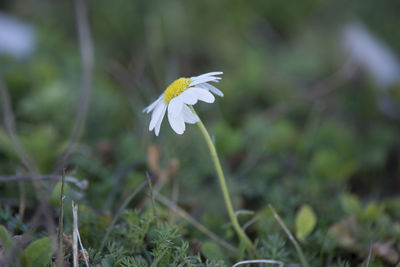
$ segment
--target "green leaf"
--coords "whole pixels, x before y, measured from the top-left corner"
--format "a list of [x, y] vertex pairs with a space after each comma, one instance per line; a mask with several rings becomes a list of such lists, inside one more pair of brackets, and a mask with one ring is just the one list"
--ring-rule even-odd
[[[61, 193], [62, 183], [63, 182], [59, 181], [54, 188], [50, 197], [50, 202], [54, 207], [58, 207], [60, 204], [60, 199]], [[64, 196], [68, 197], [71, 196], [71, 191], [69, 185], [68, 187], [68, 183], [65, 182], [64, 187]]]
[[299, 211], [297, 212], [295, 221], [296, 229], [296, 234], [297, 238], [301, 241], [304, 241], [307, 236], [312, 232], [316, 224], [317, 220], [316, 216], [311, 206], [307, 205], [302, 205]]
[[32, 242], [22, 253], [22, 262], [24, 267], [47, 266], [50, 262], [52, 258], [53, 252], [52, 242], [50, 238], [49, 237], [45, 237]]
[[6, 228], [2, 225], [0, 225], [0, 241], [4, 250], [10, 249], [9, 248], [13, 246], [13, 241], [8, 232]]
[[340, 198], [340, 203], [343, 210], [348, 214], [353, 214], [357, 215], [361, 213], [362, 211], [362, 207], [361, 203], [359, 199], [356, 195], [348, 193], [344, 193]]
[[361, 218], [367, 221], [374, 221], [378, 218], [381, 217], [384, 210], [384, 206], [373, 202], [370, 202], [365, 208], [362, 214]]

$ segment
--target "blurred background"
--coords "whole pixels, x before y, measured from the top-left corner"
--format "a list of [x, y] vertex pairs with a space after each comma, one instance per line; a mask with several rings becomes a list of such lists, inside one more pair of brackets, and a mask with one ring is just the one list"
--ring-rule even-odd
[[[88, 183], [88, 188], [67, 182], [67, 197], [81, 204], [81, 234], [88, 247], [98, 248], [98, 238], [122, 201], [145, 179], [145, 172], [149, 171], [160, 191], [175, 201], [187, 212], [222, 238], [235, 242], [235, 235], [229, 225], [218, 183], [202, 136], [195, 126], [188, 126], [183, 137], [175, 134], [164, 119], [159, 138], [147, 130], [150, 116], [140, 111], [158, 97], [169, 84], [179, 77], [189, 77], [212, 71], [224, 71], [218, 88], [226, 94], [212, 105], [199, 103], [196, 107], [204, 123], [214, 137], [236, 210], [252, 210], [239, 216], [243, 224], [249, 222], [246, 232], [259, 244], [260, 256], [290, 262], [298, 262], [296, 254], [267, 207], [271, 202], [298, 238], [312, 266], [356, 266], [369, 259], [373, 266], [393, 266], [399, 260], [400, 246], [400, 144], [399, 140], [400, 104], [400, 37], [397, 33], [400, 23], [400, 2], [393, 0], [320, 1], [238, 0], [169, 1], [157, 0], [36, 1], [2, 0], [0, 4], [0, 39], [1, 107], [4, 120], [0, 123], [0, 176], [32, 174], [60, 174], [64, 166], [69, 176]], [[26, 209], [20, 213], [21, 182], [0, 182], [0, 222], [14, 233], [24, 233], [37, 209], [39, 201], [30, 183], [23, 184]], [[192, 254], [200, 253], [204, 258], [222, 260], [228, 264], [232, 259], [216, 244], [179, 217], [171, 220], [168, 210], [158, 203], [161, 215], [179, 226]], [[45, 187], [56, 211], [60, 185], [55, 180], [46, 182]], [[152, 207], [139, 199], [130, 205], [144, 213]], [[15, 133], [7, 120], [10, 106], [15, 115]], [[310, 230], [296, 224], [303, 217]]]

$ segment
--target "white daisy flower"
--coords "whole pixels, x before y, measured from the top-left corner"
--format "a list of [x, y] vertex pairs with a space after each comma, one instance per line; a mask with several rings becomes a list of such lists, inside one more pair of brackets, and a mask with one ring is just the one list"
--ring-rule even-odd
[[158, 136], [163, 118], [168, 108], [168, 120], [173, 130], [178, 134], [183, 134], [185, 130], [185, 123], [193, 124], [198, 122], [199, 120], [198, 116], [193, 113], [187, 105], [191, 106], [197, 103], [197, 101], [201, 101], [209, 103], [213, 103], [215, 98], [211, 92], [219, 96], [223, 97], [223, 93], [219, 89], [208, 83], [213, 82], [218, 82], [221, 78], [215, 76], [223, 74], [223, 72], [212, 72], [189, 78], [179, 78], [170, 84], [161, 96], [154, 102], [142, 111], [148, 113], [153, 112], [152, 115], [149, 127], [149, 131], [155, 131], [155, 135]]

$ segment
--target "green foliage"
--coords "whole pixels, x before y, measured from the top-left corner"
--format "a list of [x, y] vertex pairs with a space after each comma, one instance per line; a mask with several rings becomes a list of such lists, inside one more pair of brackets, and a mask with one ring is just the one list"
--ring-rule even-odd
[[289, 254], [289, 250], [286, 247], [286, 241], [280, 234], [277, 233], [268, 235], [266, 240], [264, 239], [261, 240], [261, 245], [262, 257], [268, 259], [270, 259], [279, 260], [283, 262], [288, 262], [290, 258]]
[[[54, 187], [51, 195], [49, 200], [51, 204], [55, 207], [58, 207], [60, 204], [60, 200], [62, 183], [60, 180]], [[68, 183], [65, 183], [64, 186], [64, 196], [71, 196], [71, 192]]]
[[[137, 211], [127, 211], [124, 212], [123, 221], [112, 234], [111, 242], [107, 245], [107, 252], [102, 255], [92, 250], [90, 251], [91, 257], [95, 262], [101, 263], [102, 266], [177, 266], [184, 263], [188, 266], [197, 266], [202, 263], [202, 258], [190, 255], [188, 242], [182, 241], [182, 237], [177, 227], [172, 225], [165, 224], [157, 225], [151, 212], [152, 211], [142, 214]], [[210, 266], [224, 266], [216, 264], [217, 262], [210, 261]]]
[[312, 232], [317, 222], [317, 218], [311, 206], [304, 204], [306, 205], [302, 205], [296, 215], [295, 226], [296, 224], [296, 236], [299, 240], [304, 241], [308, 235]]
[[219, 245], [214, 242], [209, 241], [203, 243], [201, 249], [202, 252], [207, 258], [212, 259], [223, 259], [224, 257], [224, 253], [220, 247]]
[[292, 150], [295, 146], [297, 139], [297, 135], [296, 130], [293, 124], [288, 121], [282, 121], [280, 120], [275, 123], [269, 127], [268, 131], [264, 138], [264, 141], [266, 145], [266, 149], [272, 153], [279, 153], [283, 151]]
[[357, 196], [347, 193], [345, 193], [341, 195], [340, 201], [343, 211], [349, 214], [360, 214], [362, 211], [361, 203]]
[[233, 128], [226, 123], [221, 123], [219, 124], [218, 124], [215, 130], [216, 145], [219, 155], [228, 157], [233, 155], [236, 153], [240, 152], [241, 149], [243, 149], [243, 140], [239, 133], [235, 131], [234, 130]]
[[27, 230], [27, 226], [23, 221], [22, 223], [21, 216], [18, 214], [14, 214], [10, 208], [11, 207], [6, 206], [2, 207], [0, 204], [0, 224], [2, 224], [6, 225], [8, 229], [15, 233], [25, 232]]
[[347, 213], [356, 215], [359, 220], [362, 220], [372, 222], [380, 218], [384, 215], [384, 205], [373, 202], [368, 203], [365, 207], [362, 206], [360, 200], [354, 195], [346, 193], [341, 196], [341, 205], [343, 210]]
[[2, 225], [0, 225], [0, 241], [3, 249], [6, 251], [12, 247], [13, 243], [13, 242], [6, 228]]
[[351, 266], [349, 262], [345, 260], [339, 259], [339, 261], [338, 261], [336, 266], [339, 267], [349, 267]]
[[47, 266], [50, 262], [52, 258], [54, 250], [53, 251], [52, 241], [50, 237], [44, 237], [33, 242], [22, 252], [21, 257], [22, 265], [25, 267], [43, 266]]
[[[229, 225], [213, 167], [203, 140], [193, 125], [188, 125], [184, 136], [175, 135], [165, 119], [158, 138], [147, 132], [149, 117], [140, 111], [159, 95], [171, 81], [181, 76], [187, 77], [215, 70], [224, 71], [223, 80], [216, 86], [225, 93], [211, 105], [196, 103], [201, 118], [214, 136], [235, 210], [250, 210], [255, 212], [240, 220], [257, 247], [254, 256], [298, 264], [298, 256], [267, 207], [270, 202], [276, 207], [289, 229], [298, 239], [311, 266], [355, 266], [365, 264], [371, 242], [378, 248], [384, 247], [390, 256], [376, 253], [369, 266], [394, 266], [392, 258], [399, 255], [400, 245], [391, 241], [400, 239], [399, 168], [400, 149], [398, 119], [399, 83], [382, 88], [362, 62], [354, 63], [341, 44], [343, 27], [356, 17], [395, 55], [400, 53], [400, 39], [398, 35], [398, 1], [358, 0], [344, 4], [333, 0], [324, 1], [312, 0], [286, 2], [277, 0], [235, 1], [96, 0], [86, 1], [95, 52], [92, 93], [86, 120], [65, 166], [74, 178], [88, 180], [89, 186], [85, 191], [68, 182], [65, 187], [64, 231], [67, 240], [72, 230], [71, 199], [79, 204], [79, 229], [92, 266], [230, 266], [242, 256], [242, 251], [232, 255], [219, 244], [193, 227], [191, 223], [156, 203], [158, 222], [154, 218], [147, 192], [142, 192], [133, 199], [112, 232], [105, 250], [97, 251], [106, 229], [121, 203], [144, 179], [147, 170], [161, 195], [177, 197], [177, 204], [208, 229], [233, 246], [239, 247], [237, 238]], [[35, 51], [29, 58], [16, 59], [0, 54], [1, 75], [10, 95], [17, 137], [42, 174], [51, 174], [70, 137], [81, 95], [82, 69], [73, 2], [46, 2], [39, 5], [17, 1], [2, 1], [2, 11], [34, 25], [37, 39]], [[38, 199], [49, 200], [57, 227], [61, 183], [47, 180], [40, 182], [47, 195], [36, 196], [35, 185], [29, 182], [0, 182], [0, 238], [3, 250], [14, 244], [24, 264], [53, 264], [47, 225], [38, 214]], [[6, 123], [0, 122], [0, 176], [29, 175], [5, 129]], [[159, 147], [158, 170], [150, 170], [147, 151], [150, 145]], [[35, 240], [25, 248], [17, 239], [27, 233]], [[388, 99], [393, 102], [394, 115], [389, 117], [382, 108]], [[71, 261], [70, 245], [65, 245], [65, 261]], [[0, 102], [1, 118], [5, 115]]]
[[127, 226], [119, 229], [118, 230], [117, 234], [127, 239], [129, 243], [125, 244], [135, 251], [139, 251], [144, 242], [144, 238], [145, 238], [150, 228], [151, 223], [153, 223], [154, 219], [152, 215], [149, 213], [141, 216], [137, 211], [131, 212], [126, 211], [123, 216]]
[[355, 168], [354, 162], [344, 160], [342, 157], [335, 152], [331, 150], [319, 150], [314, 156], [312, 160], [311, 167], [315, 176], [319, 177], [323, 179], [335, 181], [342, 182], [350, 177], [350, 175], [354, 172]]

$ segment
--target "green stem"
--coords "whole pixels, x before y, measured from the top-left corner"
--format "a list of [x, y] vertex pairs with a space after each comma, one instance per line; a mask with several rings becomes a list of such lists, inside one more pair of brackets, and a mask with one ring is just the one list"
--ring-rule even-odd
[[[197, 124], [205, 139], [207, 144], [210, 151], [211, 156], [216, 169], [217, 174], [221, 188], [227, 210], [232, 224], [235, 230], [239, 237], [246, 245], [249, 250], [253, 250], [253, 245], [251, 241], [240, 226], [235, 215], [232, 204], [230, 199], [228, 190], [225, 179], [219, 159], [217, 153], [216, 149], [207, 130], [201, 120], [199, 118], [199, 122]], [[193, 108], [194, 107], [190, 107], [193, 113], [197, 115], [197, 114]]]

